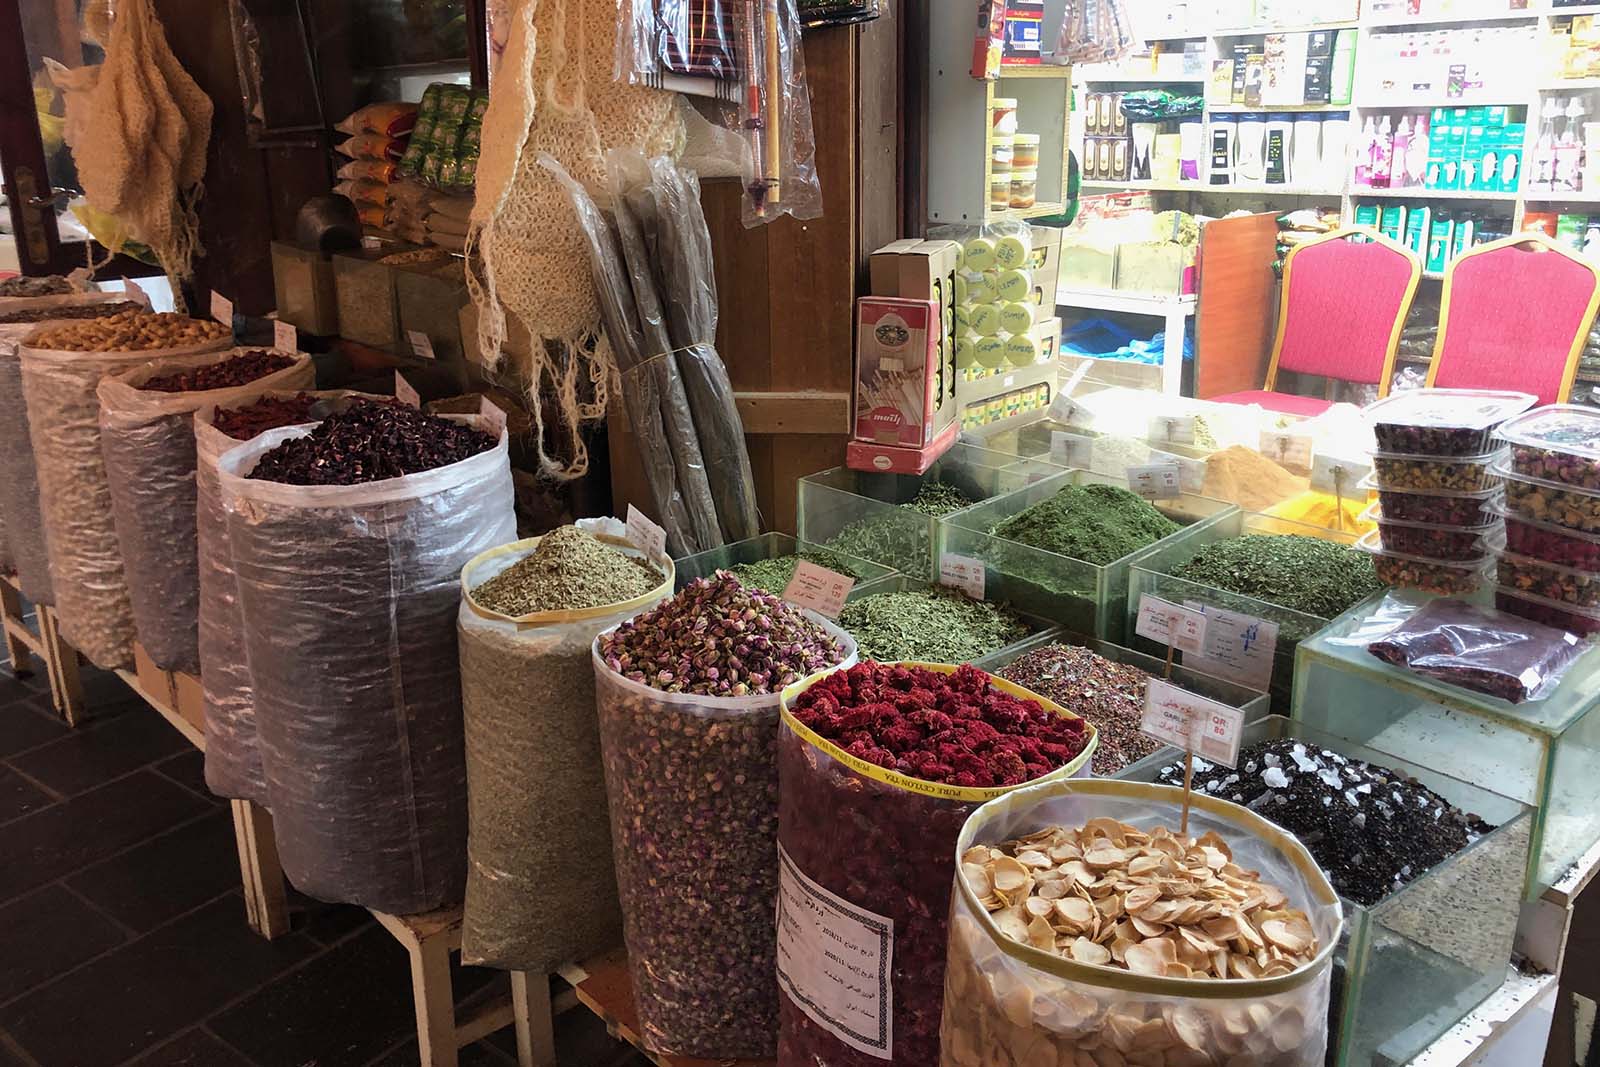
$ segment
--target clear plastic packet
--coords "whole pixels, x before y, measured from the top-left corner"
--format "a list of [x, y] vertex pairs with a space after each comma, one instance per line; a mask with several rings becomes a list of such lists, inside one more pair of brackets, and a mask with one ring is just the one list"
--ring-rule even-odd
[[1085, 64], [1113, 62], [1128, 54], [1135, 46], [1123, 0], [1067, 0], [1053, 60], [1058, 63]]
[[410, 135], [418, 120], [418, 104], [394, 101], [373, 103], [357, 110], [335, 125], [335, 131], [351, 135], [367, 133], [379, 134], [392, 138], [402, 138]]
[[806, 30], [824, 26], [845, 25], [872, 21], [889, 13], [889, 0], [797, 0], [799, 17]]

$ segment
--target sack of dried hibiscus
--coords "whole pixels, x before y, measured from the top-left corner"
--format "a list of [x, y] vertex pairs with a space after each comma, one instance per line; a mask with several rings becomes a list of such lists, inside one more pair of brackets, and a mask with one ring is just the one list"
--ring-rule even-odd
[[[779, 740], [779, 1063], [825, 1067], [881, 1067], [883, 1063], [925, 1066], [938, 1060], [953, 852], [961, 827], [975, 808], [1027, 782], [1087, 775], [1098, 738], [1092, 725], [1033, 693], [970, 666], [867, 663], [792, 687], [784, 696], [783, 727]], [[842, 938], [853, 976], [840, 982], [833, 959]]]

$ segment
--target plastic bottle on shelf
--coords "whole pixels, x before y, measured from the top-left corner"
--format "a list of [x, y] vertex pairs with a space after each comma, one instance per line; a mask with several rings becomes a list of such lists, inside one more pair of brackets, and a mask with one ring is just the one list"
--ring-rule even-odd
[[1354, 185], [1372, 187], [1372, 164], [1377, 132], [1375, 119], [1369, 114], [1365, 119], [1356, 143], [1355, 154]]
[[1581, 132], [1586, 109], [1580, 96], [1571, 96], [1564, 110], [1565, 123], [1556, 137], [1552, 178], [1552, 188], [1562, 190], [1577, 190], [1581, 188], [1581, 163], [1582, 159]]
[[1400, 119], [1390, 146], [1390, 161], [1389, 182], [1390, 188], [1402, 188], [1412, 185], [1408, 169], [1412, 131], [1410, 117], [1403, 115]]
[[1293, 128], [1293, 155], [1289, 169], [1296, 185], [1307, 186], [1315, 184], [1321, 172], [1320, 159], [1323, 124], [1321, 116], [1314, 114], [1299, 114], [1294, 117]]
[[1238, 125], [1235, 115], [1216, 115], [1211, 118], [1209, 138], [1209, 149], [1208, 184], [1216, 186], [1225, 186], [1235, 184], [1235, 162]]
[[1386, 114], [1379, 122], [1373, 145], [1372, 156], [1371, 185], [1375, 188], [1388, 188], [1391, 182], [1394, 148], [1394, 136], [1391, 118]]
[[1270, 115], [1266, 131], [1266, 184], [1288, 184], [1291, 179], [1291, 156], [1293, 136], [1293, 123], [1289, 115], [1280, 113]]
[[1323, 177], [1323, 183], [1327, 188], [1336, 189], [1344, 185], [1351, 129], [1351, 122], [1347, 112], [1335, 112], [1327, 115], [1321, 125], [1320, 173]]
[[1425, 184], [1431, 145], [1430, 139], [1431, 135], [1429, 115], [1424, 112], [1415, 115], [1412, 122], [1410, 139], [1405, 166], [1408, 184], [1414, 186]]
[[1237, 127], [1237, 158], [1236, 168], [1237, 182], [1241, 184], [1259, 184], [1265, 181], [1265, 159], [1266, 117], [1263, 113], [1245, 113], [1240, 115]]
[[1563, 112], [1563, 104], [1559, 98], [1551, 96], [1546, 98], [1542, 107], [1540, 132], [1534, 146], [1528, 181], [1529, 188], [1548, 190], [1552, 188], [1555, 155], [1556, 125]]

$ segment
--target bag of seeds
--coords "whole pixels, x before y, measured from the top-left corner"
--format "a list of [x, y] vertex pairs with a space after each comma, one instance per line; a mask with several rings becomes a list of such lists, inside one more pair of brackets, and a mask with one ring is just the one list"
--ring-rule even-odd
[[[469, 804], [468, 871], [462, 933], [462, 962], [543, 974], [619, 944], [621, 925], [597, 722], [594, 715], [592, 646], [599, 633], [671, 596], [675, 579], [673, 564], [665, 557], [651, 565], [627, 542], [621, 522], [594, 519], [483, 553], [463, 569], [459, 633]], [[570, 609], [520, 610], [557, 604], [576, 605]]]
[[[225, 453], [216, 464], [238, 586], [265, 784], [285, 873], [299, 889], [319, 899], [358, 904], [394, 914], [413, 914], [460, 902], [465, 882], [466, 793], [456, 619], [460, 569], [476, 554], [516, 536], [506, 433], [490, 446], [478, 415], [439, 419], [390, 403], [356, 402], [316, 425], [271, 430]], [[350, 484], [291, 484], [312, 477], [353, 480], [403, 460], [415, 473]]]
[[[779, 902], [780, 1063], [859, 1067], [885, 1063], [919, 1067], [937, 1062], [951, 887], [947, 866], [962, 826], [974, 809], [1028, 781], [1088, 775], [1098, 738], [1089, 723], [1020, 687], [967, 665], [862, 663], [787, 690], [778, 745], [780, 785]], [[861, 956], [851, 958], [863, 996], [841, 999], [831, 977], [839, 937], [852, 944], [868, 929], [878, 936]]]
[[105, 377], [99, 384], [101, 442], [111, 493], [114, 523], [122, 553], [136, 632], [145, 651], [159, 669], [199, 673], [198, 631], [199, 587], [196, 521], [196, 450], [193, 413], [207, 404], [231, 404], [254, 398], [271, 389], [298, 389], [313, 386], [315, 374], [309, 355], [237, 348], [231, 352], [157, 360]]
[[37, 463], [41, 508], [55, 600], [64, 639], [103, 670], [132, 665], [134, 620], [112, 513], [110, 486], [102, 451], [97, 387], [102, 377], [157, 359], [225, 350], [231, 343], [231, 334], [221, 324], [135, 311], [105, 319], [49, 323], [35, 330], [19, 348], [31, 438]]
[[781, 689], [820, 671], [855, 662], [855, 641], [840, 628], [722, 573], [696, 581], [662, 605], [602, 634], [594, 644], [596, 696], [619, 895], [641, 1034], [653, 1051], [709, 1058], [771, 1058], [777, 1037], [776, 939], [778, 791], [776, 754]]
[[998, 1063], [1134, 1063], [1178, 1067], [1321, 1067], [1325, 1059], [1332, 961], [1344, 924], [1338, 900], [1316, 863], [1296, 839], [1247, 809], [1199, 793], [1193, 796], [1187, 843], [1178, 838], [1182, 790], [1130, 782], [1097, 780], [1030, 785], [977, 809], [958, 838], [940, 1061], [941, 1067], [986, 1067]]

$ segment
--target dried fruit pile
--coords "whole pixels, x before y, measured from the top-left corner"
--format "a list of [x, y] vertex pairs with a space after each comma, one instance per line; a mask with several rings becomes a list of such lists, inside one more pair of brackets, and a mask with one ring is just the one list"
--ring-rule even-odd
[[0, 310], [0, 324], [15, 324], [62, 320], [78, 320], [100, 318], [147, 310], [143, 304], [131, 301], [6, 310]]
[[44, 327], [30, 335], [25, 344], [35, 348], [62, 351], [97, 352], [146, 351], [194, 346], [219, 341], [231, 335], [231, 328], [215, 321], [193, 319], [183, 314], [151, 312], [139, 304], [108, 317], [92, 317], [79, 321]]
[[551, 611], [576, 611], [638, 599], [661, 584], [661, 574], [644, 561], [611, 548], [576, 526], [563, 526], [543, 536], [535, 549], [521, 560], [471, 590], [472, 599], [483, 608], [513, 617]]
[[1098, 730], [1099, 744], [1092, 760], [1095, 775], [1107, 777], [1162, 748], [1162, 743], [1140, 731], [1149, 675], [1135, 666], [1112, 661], [1082, 646], [1055, 644], [1026, 653], [998, 672], [1000, 676], [1050, 700], [1091, 723]]
[[297, 485], [350, 485], [401, 477], [451, 465], [493, 448], [496, 442], [490, 435], [467, 425], [427, 414], [398, 403], [356, 399], [343, 411], [329, 416], [306, 436], [285, 441], [264, 455], [248, 478]]
[[151, 377], [138, 387], [142, 390], [174, 393], [204, 391], [238, 387], [290, 366], [296, 361], [285, 353], [257, 350], [242, 353], [214, 364]]
[[942, 586], [869, 595], [846, 605], [838, 620], [858, 641], [863, 657], [883, 662], [912, 661], [959, 664], [991, 654], [1027, 636], [1029, 627], [1006, 606], [970, 598], [956, 590]]
[[1064, 487], [1053, 496], [1030, 507], [996, 526], [993, 532], [998, 537], [1054, 553], [1100, 565], [1109, 564], [1176, 532], [1180, 527], [1144, 499], [1121, 487], [1098, 484]]
[[[1290, 739], [1281, 739], [1249, 746], [1241, 752], [1237, 771], [1196, 758], [1192, 788], [1246, 806], [1295, 834], [1313, 855], [1337, 891], [1363, 906], [1372, 906], [1492, 829], [1475, 816], [1464, 813], [1434, 792], [1392, 770]], [[1160, 779], [1167, 784], [1182, 785], [1185, 767], [1180, 761], [1160, 770]]]
[[305, 393], [300, 393], [290, 398], [264, 398], [246, 406], [216, 412], [212, 421], [213, 428], [236, 440], [247, 441], [269, 430], [313, 421], [309, 413], [317, 398]]
[[[965, 665], [950, 673], [864, 663], [813, 682], [789, 709], [794, 722], [859, 760], [930, 785], [925, 790], [898, 778], [869, 776], [830, 755], [786, 722], [779, 740], [781, 847], [798, 871], [861, 908], [893, 920], [893, 1052], [898, 1064], [937, 1063], [951, 885], [948, 863], [965, 820], [982, 800], [954, 793], [949, 787], [1001, 790], [1055, 773], [1079, 760], [1092, 735], [1085, 723], [998, 689], [986, 673]], [[817, 1025], [786, 996], [781, 998], [780, 1062], [870, 1067], [882, 1061], [846, 1046]]]

